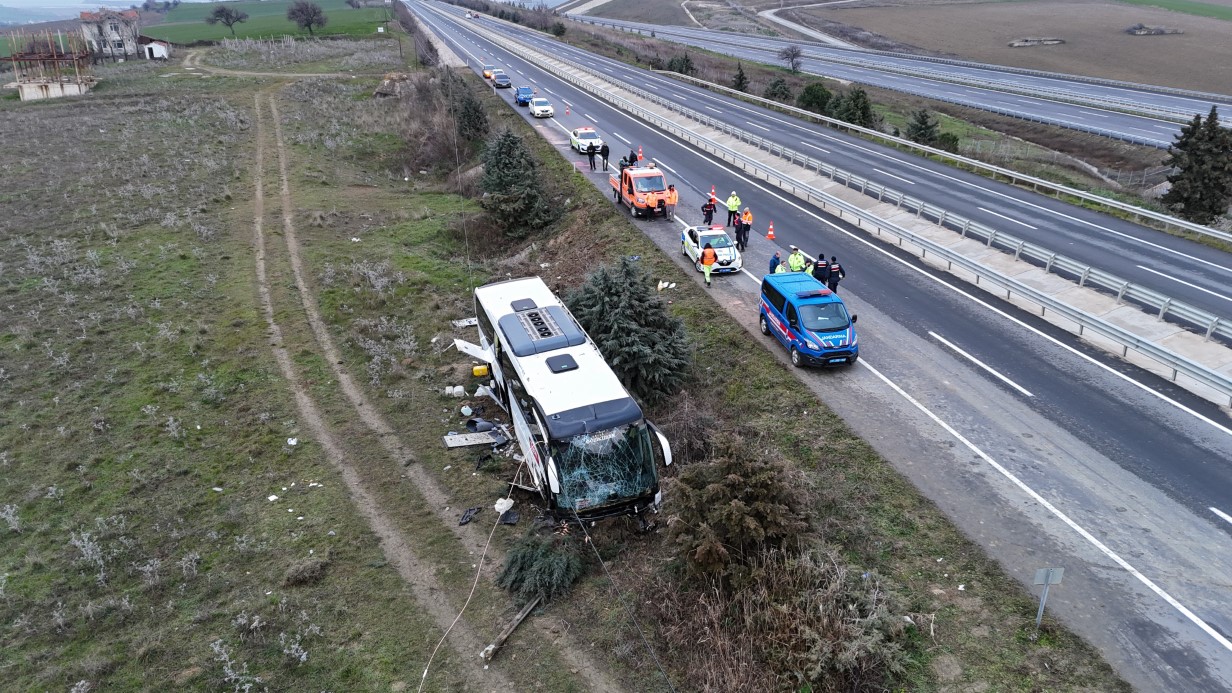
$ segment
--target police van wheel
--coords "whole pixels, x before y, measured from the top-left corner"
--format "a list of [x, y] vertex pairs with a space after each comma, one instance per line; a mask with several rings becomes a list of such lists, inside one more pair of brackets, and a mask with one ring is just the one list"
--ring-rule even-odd
[[765, 335], [770, 335], [770, 330], [767, 323], [765, 315], [762, 315], [759, 320], [760, 328], [761, 332]]
[[638, 216], [637, 209], [635, 205], [630, 205], [629, 209], [630, 211], [631, 217], [635, 218]]
[[792, 365], [798, 368], [803, 366], [803, 360], [798, 350], [794, 347], [791, 347], [790, 357]]
[[695, 267], [698, 272], [704, 272], [704, 269], [702, 264], [700, 260], [696, 261], [695, 262]]

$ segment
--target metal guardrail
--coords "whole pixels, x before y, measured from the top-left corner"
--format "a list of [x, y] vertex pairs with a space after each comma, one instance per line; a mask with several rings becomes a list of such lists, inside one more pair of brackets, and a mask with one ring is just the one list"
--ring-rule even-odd
[[[964, 99], [960, 96], [940, 94], [918, 90], [905, 89], [901, 86], [881, 85], [881, 89], [889, 89], [929, 99], [967, 107], [1025, 121], [1066, 128], [1124, 142], [1159, 149], [1167, 149], [1170, 145], [1162, 139], [1153, 139], [1111, 129], [1052, 117], [1036, 116], [1006, 107], [989, 104], [973, 99]], [[640, 27], [629, 27], [618, 23], [583, 20], [594, 25], [606, 25], [628, 32], [641, 34], [647, 31], [655, 33], [655, 30], [644, 30]], [[878, 72], [894, 72], [884, 67], [877, 67]], [[843, 60], [835, 59], [835, 62], [843, 63]]]
[[817, 121], [839, 130], [852, 131], [904, 148], [952, 162], [961, 166], [991, 174], [993, 178], [1002, 177], [1014, 184], [1028, 184], [1036, 191], [1047, 190], [1057, 197], [1066, 196], [1129, 214], [1136, 218], [1149, 220], [1165, 227], [1212, 238], [1232, 244], [1232, 234], [1189, 222], [1172, 216], [1085, 191], [1080, 190], [942, 150], [809, 111], [679, 73], [667, 71], [656, 71], [693, 83], [799, 117]]
[[[856, 227], [870, 228], [880, 236], [883, 231], [897, 237], [900, 248], [906, 240], [921, 250], [922, 256], [932, 255], [945, 261], [950, 269], [958, 267], [976, 277], [976, 284], [987, 282], [1006, 292], [1007, 299], [1016, 295], [1040, 306], [1042, 315], [1050, 310], [1076, 324], [1080, 336], [1089, 330], [1120, 345], [1123, 358], [1132, 349], [1171, 370], [1173, 382], [1181, 375], [1221, 394], [1232, 406], [1232, 379], [1197, 362], [1169, 351], [1124, 329], [1061, 302], [1025, 284], [987, 268], [951, 250], [793, 178], [785, 176], [753, 159], [712, 141], [596, 84], [596, 80], [607, 82], [620, 89], [656, 102], [661, 98], [612, 78], [599, 75], [581, 66], [544, 55], [507, 36], [479, 27], [470, 27], [524, 59], [537, 65], [558, 77], [715, 156], [731, 163], [825, 210], [834, 210], [840, 219], [854, 218]], [[1098, 278], [1098, 272], [1089, 268], [1083, 282]], [[770, 143], [780, 156], [789, 151], [779, 145]], [[759, 138], [744, 133], [743, 141]], [[1020, 242], [1019, 251], [1026, 249], [1026, 242]], [[808, 159], [793, 152], [788, 156]], [[735, 129], [721, 123], [729, 132]], [[696, 119], [714, 120], [699, 115]], [[990, 246], [997, 235], [989, 238]], [[1059, 256], [1052, 254], [1054, 264]]]

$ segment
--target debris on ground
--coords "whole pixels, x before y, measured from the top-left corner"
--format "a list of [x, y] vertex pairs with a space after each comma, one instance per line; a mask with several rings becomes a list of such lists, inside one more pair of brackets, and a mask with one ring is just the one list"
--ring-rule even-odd
[[464, 511], [464, 512], [459, 521], [459, 526], [468, 524], [483, 508], [480, 506], [475, 506]]

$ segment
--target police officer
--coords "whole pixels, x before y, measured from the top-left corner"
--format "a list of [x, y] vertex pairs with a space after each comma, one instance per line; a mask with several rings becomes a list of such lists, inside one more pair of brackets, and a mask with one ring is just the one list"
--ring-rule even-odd
[[814, 278], [823, 284], [827, 284], [829, 279], [830, 271], [830, 266], [824, 252], [819, 252], [816, 261], [812, 267], [812, 274]]
[[830, 269], [828, 280], [828, 288], [837, 294], [838, 283], [845, 277], [845, 271], [835, 256], [831, 256], [829, 263]]
[[703, 215], [704, 226], [713, 224], [713, 218], [714, 214], [717, 209], [716, 198], [711, 195], [701, 208]]

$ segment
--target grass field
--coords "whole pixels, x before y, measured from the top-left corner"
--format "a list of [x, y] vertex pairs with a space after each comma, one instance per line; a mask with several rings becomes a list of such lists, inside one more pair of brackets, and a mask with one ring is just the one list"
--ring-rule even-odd
[[[1151, 7], [1165, 2], [1131, 4], [1101, 0], [1027, 0], [1020, 2], [933, 4], [848, 8], [801, 8], [800, 14], [860, 28], [930, 52], [998, 64], [1232, 94], [1232, 24]], [[1066, 40], [1066, 44], [1010, 49], [1008, 42], [1024, 36], [1054, 36]], [[1136, 23], [1184, 30], [1183, 34], [1156, 36], [1131, 36], [1124, 30]], [[1232, 6], [1207, 4], [1210, 9], [1232, 12]]]
[[[233, 35], [228, 28], [220, 24], [211, 25], [204, 22], [215, 4], [206, 3], [184, 3], [167, 13], [165, 22], [142, 30], [146, 35], [180, 44], [189, 44], [201, 41], [216, 41]], [[292, 22], [285, 18], [292, 0], [272, 0], [268, 2], [252, 1], [225, 3], [250, 15], [248, 20], [235, 26], [235, 35], [239, 38], [277, 37], [282, 35], [309, 36], [308, 31], [302, 31]], [[380, 8], [353, 9], [345, 4], [345, 0], [320, 0], [317, 4], [321, 5], [329, 20], [325, 27], [313, 30], [316, 36], [348, 35], [353, 36], [367, 36], [376, 34], [376, 28], [384, 24], [387, 16], [385, 10]]]
[[1128, 4], [1148, 6], [1196, 16], [1232, 21], [1232, 6], [1185, 0], [1119, 0]]
[[[672, 311], [686, 323], [697, 357], [684, 393], [652, 413], [674, 439], [679, 467], [708, 461], [707, 428], [775, 431], [763, 444], [804, 480], [816, 524], [850, 565], [878, 572], [927, 630], [908, 640], [908, 669], [895, 680], [902, 690], [1125, 690], [1095, 652], [1048, 619], [1038, 641], [1030, 640], [1032, 599], [804, 388], [782, 388], [792, 372], [714, 304], [712, 298], [473, 76], [468, 79], [495, 124], [515, 127], [536, 153], [564, 220], [532, 241], [512, 244], [483, 220], [468, 177], [449, 178], [456, 152], [426, 110], [429, 99], [372, 99], [373, 80], [304, 80], [185, 76], [174, 66], [135, 63], [101, 68], [104, 83], [88, 98], [25, 104], [0, 102], [1, 163], [13, 183], [0, 192], [0, 294], [0, 650], [0, 670], [13, 690], [350, 690], [413, 690], [440, 634], [468, 600], [467, 612], [430, 669], [427, 691], [478, 690], [474, 651], [457, 645], [460, 631], [489, 641], [518, 608], [490, 579], [505, 552], [535, 518], [533, 498], [519, 493], [520, 527], [495, 526], [490, 503], [505, 492], [514, 462], [483, 463], [475, 449], [445, 450], [439, 436], [461, 427], [464, 402], [500, 417], [491, 402], [444, 397], [444, 385], [474, 386], [468, 359], [445, 347], [457, 333], [450, 321], [472, 314], [468, 287], [496, 278], [542, 273], [560, 291], [577, 285], [593, 265], [636, 254], [652, 276], [679, 282]], [[709, 648], [675, 646], [663, 628], [664, 607], [690, 598], [663, 535], [639, 535], [617, 520], [591, 530], [613, 580], [589, 557], [583, 582], [515, 632], [489, 673], [508, 678], [508, 690], [666, 690], [623, 604], [632, 604], [678, 690], [698, 689], [698, 669], [723, 660]], [[762, 688], [790, 686], [790, 672], [757, 672]], [[456, 519], [467, 506], [484, 508], [475, 523], [459, 528]], [[411, 553], [419, 567], [409, 580], [393, 557]], [[727, 376], [716, 387], [704, 364], [724, 362]], [[321, 412], [317, 421], [304, 414], [304, 400]], [[357, 382], [363, 406], [342, 385]], [[248, 56], [245, 68], [276, 68]], [[350, 492], [354, 480], [369, 491], [365, 498]]]

